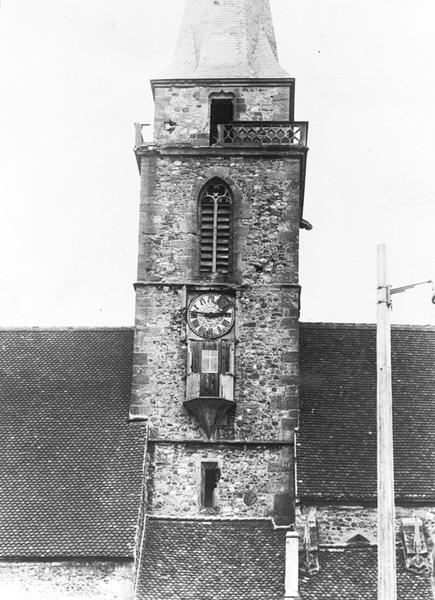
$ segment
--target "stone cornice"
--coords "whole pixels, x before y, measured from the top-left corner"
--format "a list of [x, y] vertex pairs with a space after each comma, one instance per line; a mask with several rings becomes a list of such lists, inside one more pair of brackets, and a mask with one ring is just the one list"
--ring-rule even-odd
[[148, 281], [138, 281], [133, 284], [135, 289], [147, 287], [181, 287], [191, 288], [197, 290], [208, 290], [215, 289], [233, 291], [239, 291], [248, 290], [254, 288], [288, 288], [300, 291], [301, 287], [299, 284], [286, 282], [269, 284], [245, 283], [246, 284], [228, 283], [222, 283], [199, 281]]
[[286, 446], [294, 446], [294, 440], [219, 440], [215, 440], [172, 438], [150, 438], [147, 443], [154, 444], [164, 444], [168, 445], [177, 444], [187, 445], [188, 444], [210, 446]]
[[295, 82], [294, 78], [283, 78], [184, 78], [170, 78], [154, 79], [150, 80], [151, 87], [154, 92], [157, 87], [212, 87], [221, 88], [222, 86], [235, 87], [285, 87], [294, 86]]
[[307, 146], [275, 145], [269, 145], [265, 146], [254, 145], [250, 146], [246, 145], [240, 146], [232, 145], [227, 147], [219, 146], [206, 146], [196, 147], [185, 145], [158, 146], [151, 143], [135, 147], [134, 150], [137, 157], [154, 155], [167, 156], [226, 156], [230, 157], [235, 156], [281, 157], [286, 156], [305, 157], [309, 149]]

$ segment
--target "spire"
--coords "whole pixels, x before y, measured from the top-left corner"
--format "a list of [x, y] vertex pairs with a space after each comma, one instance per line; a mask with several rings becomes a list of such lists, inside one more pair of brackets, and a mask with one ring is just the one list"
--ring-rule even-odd
[[186, 0], [184, 14], [173, 63], [162, 76], [170, 78], [284, 78], [290, 77], [279, 64], [276, 43], [269, 0]]

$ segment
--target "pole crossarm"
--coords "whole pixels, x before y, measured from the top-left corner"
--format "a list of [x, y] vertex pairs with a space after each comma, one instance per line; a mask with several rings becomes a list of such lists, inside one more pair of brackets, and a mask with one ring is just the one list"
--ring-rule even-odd
[[386, 304], [390, 309], [392, 305], [391, 296], [391, 286], [389, 285], [381, 285], [377, 287], [378, 293], [378, 299], [377, 303], [380, 304]]
[[431, 280], [427, 280], [429, 281], [425, 281], [407, 285], [395, 288], [391, 288], [390, 291], [391, 294], [395, 294], [402, 293], [408, 290], [416, 287], [422, 285], [429, 284], [433, 285], [435, 283]]

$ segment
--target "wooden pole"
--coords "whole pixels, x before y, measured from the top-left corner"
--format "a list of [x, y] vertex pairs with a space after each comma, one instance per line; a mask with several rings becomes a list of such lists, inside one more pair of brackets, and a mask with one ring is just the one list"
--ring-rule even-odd
[[391, 365], [391, 358], [390, 293], [391, 289], [387, 282], [386, 255], [386, 248], [382, 243], [378, 248], [377, 340], [377, 431], [378, 525], [378, 600], [397, 600], [396, 583], [395, 523], [394, 497], [393, 429], [392, 416]]

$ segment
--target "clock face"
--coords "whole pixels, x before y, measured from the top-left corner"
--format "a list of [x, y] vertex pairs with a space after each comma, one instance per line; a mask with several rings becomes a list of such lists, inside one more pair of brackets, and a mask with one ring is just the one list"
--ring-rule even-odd
[[230, 331], [233, 326], [235, 319], [235, 309], [233, 304], [229, 298], [221, 294], [213, 293], [207, 293], [197, 296], [190, 304], [187, 311], [187, 319], [189, 326], [194, 333], [202, 338], [211, 339], [221, 337]]

